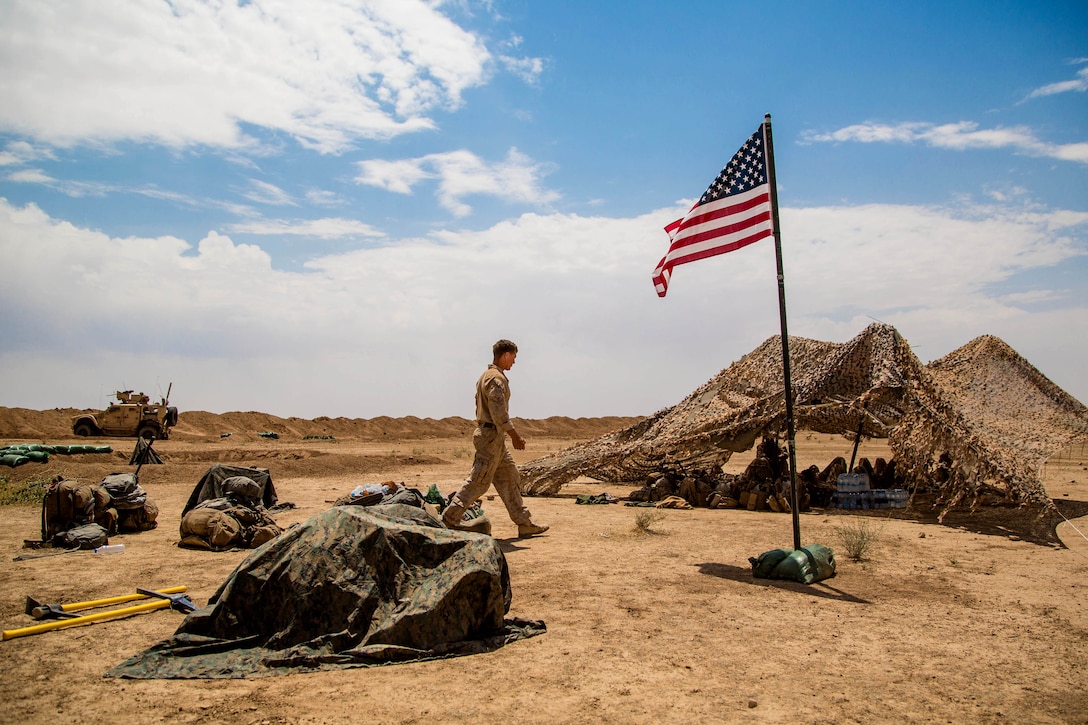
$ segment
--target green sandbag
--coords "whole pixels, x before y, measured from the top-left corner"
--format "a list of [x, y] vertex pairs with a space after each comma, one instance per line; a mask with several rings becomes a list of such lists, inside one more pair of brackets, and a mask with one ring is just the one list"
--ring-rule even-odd
[[775, 568], [787, 557], [792, 553], [792, 550], [780, 549], [765, 552], [757, 558], [753, 557], [749, 557], [749, 561], [752, 566], [753, 572], [753, 576], [757, 578], [772, 578], [771, 575]]
[[42, 463], [48, 462], [49, 456], [47, 452], [40, 450], [31, 450], [25, 454], [28, 459], [33, 462]]
[[27, 463], [31, 460], [25, 456], [11, 453], [0, 456], [0, 464], [14, 468], [15, 467]]
[[833, 551], [828, 547], [818, 544], [811, 544], [802, 548], [811, 554], [814, 563], [816, 567], [816, 578], [812, 581], [818, 581], [836, 576], [836, 564]]
[[769, 578], [795, 581], [808, 584], [835, 576], [835, 562], [832, 550], [819, 544], [811, 544], [792, 552], [775, 566]]

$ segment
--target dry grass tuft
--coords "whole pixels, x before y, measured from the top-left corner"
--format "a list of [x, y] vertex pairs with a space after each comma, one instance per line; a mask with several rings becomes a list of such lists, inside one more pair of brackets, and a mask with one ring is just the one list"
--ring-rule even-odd
[[662, 535], [666, 533], [652, 529], [654, 525], [664, 520], [665, 516], [664, 512], [656, 509], [640, 510], [635, 516], [634, 529], [634, 533], [642, 535]]
[[873, 547], [879, 541], [884, 522], [878, 523], [870, 517], [856, 516], [847, 517], [847, 522], [836, 526], [835, 531], [850, 559], [856, 562], [867, 561]]

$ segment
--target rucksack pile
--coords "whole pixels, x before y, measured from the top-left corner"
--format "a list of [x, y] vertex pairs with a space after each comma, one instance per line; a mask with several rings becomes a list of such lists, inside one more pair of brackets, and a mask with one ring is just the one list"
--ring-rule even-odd
[[108, 476], [98, 485], [58, 477], [49, 484], [43, 497], [41, 516], [41, 540], [61, 548], [95, 548], [106, 543], [106, 537], [116, 534], [148, 530], [157, 527], [158, 507], [148, 497], [133, 474], [115, 473]]
[[235, 548], [255, 548], [280, 535], [283, 531], [261, 503], [262, 487], [254, 480], [245, 476], [233, 476], [221, 481], [223, 496], [204, 500], [183, 514], [180, 525], [180, 547], [219, 551]]
[[108, 509], [111, 510], [110, 517], [116, 519], [116, 532], [125, 533], [149, 530], [157, 527], [158, 506], [148, 497], [145, 491], [139, 484], [135, 475], [128, 473], [113, 473], [104, 478], [100, 487], [109, 495]]

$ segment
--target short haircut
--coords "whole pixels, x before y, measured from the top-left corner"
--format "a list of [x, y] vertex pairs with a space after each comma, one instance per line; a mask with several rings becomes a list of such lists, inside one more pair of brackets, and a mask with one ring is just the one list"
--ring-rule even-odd
[[505, 339], [499, 339], [493, 346], [493, 358], [496, 360], [504, 354], [508, 352], [512, 352], [517, 353], [518, 349], [517, 345], [512, 341]]

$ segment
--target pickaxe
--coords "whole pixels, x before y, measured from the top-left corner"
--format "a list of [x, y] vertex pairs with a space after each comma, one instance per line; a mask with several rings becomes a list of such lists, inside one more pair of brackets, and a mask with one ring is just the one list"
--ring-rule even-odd
[[[137, 589], [138, 593], [68, 604], [44, 604], [27, 595], [25, 613], [36, 619], [72, 618], [78, 616], [71, 613], [79, 610], [123, 603], [148, 597], [144, 590]], [[186, 591], [186, 586], [179, 586], [162, 589], [151, 594], [155, 595], [178, 594]]]
[[[1, 639], [6, 640], [71, 626], [107, 619], [124, 617], [155, 610], [171, 607], [184, 611], [186, 606], [195, 608], [186, 596], [180, 596], [162, 595], [162, 599], [132, 606], [64, 619], [12, 630], [3, 630]], [[142, 594], [136, 595], [142, 598], [148, 595]], [[159, 593], [151, 592], [158, 597]]]
[[169, 601], [170, 607], [186, 614], [196, 610], [196, 607], [186, 594], [169, 593], [165, 590], [161, 591], [154, 591], [141, 588], [137, 588], [138, 593], [148, 597], [164, 599]]

